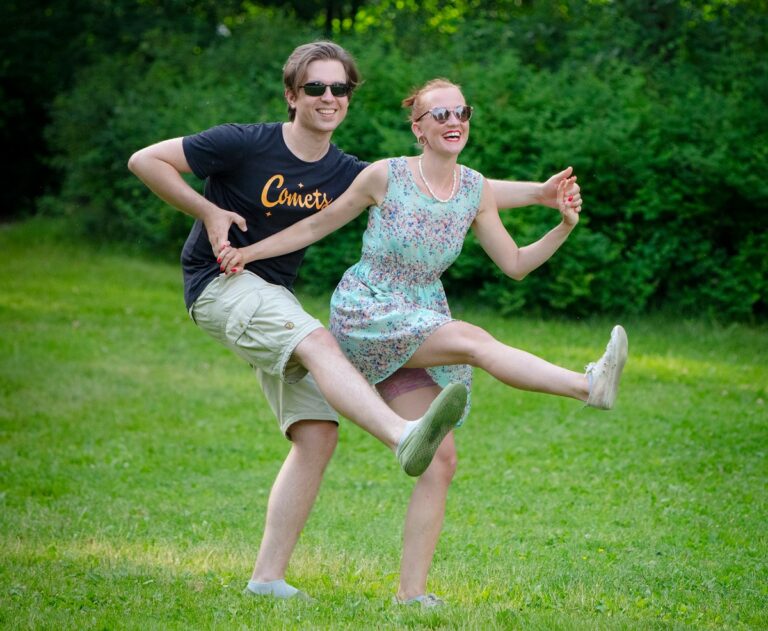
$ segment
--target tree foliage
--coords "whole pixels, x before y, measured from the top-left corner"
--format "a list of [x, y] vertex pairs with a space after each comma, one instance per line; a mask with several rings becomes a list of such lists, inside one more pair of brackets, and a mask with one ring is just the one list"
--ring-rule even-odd
[[7, 162], [7, 177], [15, 184], [0, 191], [0, 213], [9, 217], [32, 208], [35, 197], [59, 184], [58, 172], [49, 165], [50, 147], [45, 143], [44, 129], [50, 122], [50, 108], [55, 97], [70, 88], [81, 70], [99, 61], [104, 56], [131, 54], [146, 43], [153, 33], [184, 33], [202, 47], [215, 37], [215, 28], [225, 14], [233, 12], [240, 4], [233, 0], [142, 0], [136, 1], [114, 0], [4, 0], [0, 8], [0, 95], [3, 105], [0, 115], [0, 139], [2, 145], [13, 158]]
[[[697, 3], [686, 0], [567, 1], [459, 0], [448, 2], [379, 1], [334, 3], [333, 36], [356, 55], [366, 81], [354, 97], [348, 118], [335, 135], [337, 145], [368, 160], [414, 152], [413, 138], [398, 103], [411, 87], [440, 74], [459, 82], [476, 109], [472, 135], [461, 161], [491, 177], [538, 180], [571, 163], [584, 190], [585, 208], [581, 224], [553, 260], [519, 284], [501, 277], [472, 237], [446, 279], [450, 292], [474, 294], [495, 308], [573, 314], [642, 312], [659, 307], [726, 318], [765, 317], [768, 298], [767, 237], [761, 218], [768, 205], [768, 188], [760, 169], [768, 151], [767, 3], [731, 0]], [[179, 29], [161, 3], [139, 2], [130, 15], [157, 14], [146, 22], [113, 20], [118, 42], [86, 60], [58, 92], [47, 137], [62, 179], [61, 190], [45, 199], [42, 209], [70, 216], [73, 224], [101, 238], [133, 242], [155, 251], [176, 252], [188, 228], [188, 218], [170, 211], [126, 171], [125, 162], [133, 150], [160, 139], [188, 134], [221, 122], [284, 119], [280, 66], [297, 44], [319, 38], [328, 27], [326, 5], [295, 2], [292, 11], [246, 3], [179, 3], [175, 10], [191, 22]], [[301, 277], [319, 289], [329, 289], [358, 254], [363, 219], [311, 248]], [[520, 245], [537, 238], [557, 221], [549, 208], [504, 212], [504, 221]]]

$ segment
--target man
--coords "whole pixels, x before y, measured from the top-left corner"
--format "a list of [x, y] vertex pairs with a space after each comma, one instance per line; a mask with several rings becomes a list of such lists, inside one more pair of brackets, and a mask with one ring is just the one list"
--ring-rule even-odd
[[[316, 497], [323, 474], [337, 442], [337, 416], [331, 406], [394, 450], [406, 474], [418, 476], [426, 469], [441, 441], [461, 415], [467, 393], [458, 383], [447, 387], [420, 421], [407, 421], [390, 410], [346, 359], [330, 333], [303, 310], [291, 292], [304, 251], [248, 264], [243, 274], [222, 275], [216, 257], [226, 243], [241, 248], [274, 233], [323, 208], [346, 189], [366, 164], [331, 145], [332, 133], [345, 118], [351, 94], [361, 80], [353, 59], [344, 49], [330, 42], [317, 42], [298, 47], [288, 59], [283, 72], [290, 122], [247, 125], [222, 125], [195, 135], [163, 141], [134, 153], [128, 167], [160, 198], [196, 219], [182, 253], [186, 305], [196, 324], [253, 365], [266, 397], [292, 447], [270, 492], [265, 529], [248, 592], [286, 598], [305, 595], [284, 580], [289, 559]], [[506, 208], [541, 201], [553, 206], [557, 181], [570, 174], [569, 169], [542, 184], [498, 183], [497, 201]], [[180, 176], [191, 171], [206, 182], [204, 195], [197, 194]]]

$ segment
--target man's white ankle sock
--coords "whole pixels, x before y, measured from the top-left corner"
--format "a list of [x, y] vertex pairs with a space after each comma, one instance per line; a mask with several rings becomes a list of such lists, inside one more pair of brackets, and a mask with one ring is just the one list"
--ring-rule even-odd
[[398, 445], [402, 443], [409, 434], [415, 429], [421, 419], [414, 421], [407, 421], [403, 432], [399, 440]]
[[275, 581], [263, 582], [258, 582], [251, 580], [248, 582], [247, 589], [253, 593], [259, 595], [270, 595], [279, 598], [291, 598], [295, 596], [299, 593], [298, 589], [290, 585], [283, 579], [273, 580]]

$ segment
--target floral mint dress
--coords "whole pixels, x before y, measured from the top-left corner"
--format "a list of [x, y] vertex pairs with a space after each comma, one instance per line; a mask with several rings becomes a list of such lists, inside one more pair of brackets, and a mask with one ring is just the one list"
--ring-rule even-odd
[[[388, 160], [388, 187], [381, 206], [372, 206], [363, 240], [361, 260], [345, 272], [331, 299], [330, 329], [349, 359], [371, 383], [378, 383], [402, 367], [432, 332], [452, 319], [440, 277], [459, 255], [466, 235], [478, 211], [482, 189], [482, 175], [461, 165], [458, 190], [450, 201], [441, 202], [425, 194], [418, 188], [404, 157]], [[452, 382], [463, 382], [470, 392], [472, 373], [469, 365], [452, 365], [425, 369], [441, 388]], [[469, 410], [469, 400], [462, 421]]]

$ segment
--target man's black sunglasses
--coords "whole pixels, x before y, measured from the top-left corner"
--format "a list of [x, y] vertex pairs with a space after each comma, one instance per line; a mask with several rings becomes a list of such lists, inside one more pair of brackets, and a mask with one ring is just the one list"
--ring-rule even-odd
[[325, 93], [326, 88], [330, 87], [331, 93], [333, 96], [338, 97], [348, 96], [351, 92], [351, 86], [347, 83], [336, 83], [328, 84], [318, 81], [312, 81], [298, 87], [303, 89], [308, 96], [316, 97], [321, 96]]

